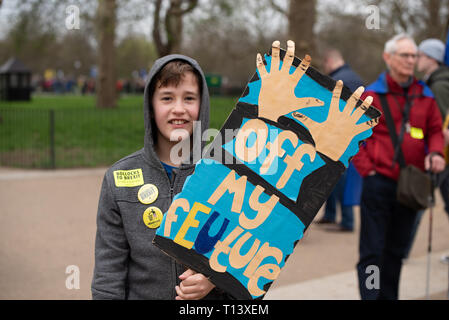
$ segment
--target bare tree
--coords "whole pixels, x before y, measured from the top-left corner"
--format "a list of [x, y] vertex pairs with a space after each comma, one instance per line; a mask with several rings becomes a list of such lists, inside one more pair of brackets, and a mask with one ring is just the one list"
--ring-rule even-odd
[[117, 97], [115, 87], [116, 83], [115, 60], [115, 47], [114, 42], [115, 38], [116, 14], [117, 5], [115, 0], [99, 0], [98, 3], [97, 16], [98, 48], [98, 68], [97, 91], [97, 107], [102, 108], [112, 108], [116, 107], [116, 103]]
[[294, 41], [296, 45], [295, 55], [302, 58], [306, 53], [312, 56], [315, 56], [316, 50], [314, 30], [314, 26], [316, 21], [316, 0], [302, 0], [300, 1], [290, 0], [288, 4], [288, 9], [283, 8], [274, 0], [270, 0], [272, 7], [276, 10], [284, 14], [288, 19], [288, 32], [287, 34], [289, 39]]
[[[380, 72], [385, 69], [385, 64], [382, 58], [383, 47], [386, 41], [394, 35], [403, 32], [410, 34], [418, 43], [427, 38], [433, 37], [444, 40], [448, 28], [447, 23], [449, 16], [448, 0], [340, 0], [336, 2], [328, 0], [321, 0], [317, 9], [320, 12], [317, 31], [317, 47], [322, 50], [327, 47], [334, 47], [341, 51], [345, 59], [354, 70], [358, 72], [367, 83], [374, 81]], [[365, 24], [368, 13], [365, 8], [374, 4], [379, 11], [379, 28], [368, 29]], [[351, 10], [346, 9], [351, 5]]]
[[[426, 17], [424, 18], [427, 29], [427, 36], [435, 38], [443, 38], [446, 36], [448, 20], [447, 9], [448, 4], [446, 1], [434, 0], [422, 0], [427, 13]], [[443, 9], [445, 6], [446, 16], [442, 17], [440, 13], [444, 11]]]
[[432, 37], [441, 39], [445, 37], [447, 31], [449, 14], [448, 0], [394, 0], [390, 1], [378, 0], [366, 0], [361, 2], [367, 4], [374, 4], [380, 8], [380, 13], [385, 22], [383, 28], [388, 29], [388, 32], [392, 34], [402, 32], [406, 32], [414, 36], [416, 40]]
[[[198, 0], [169, 0], [169, 6], [165, 13], [164, 24], [161, 23], [163, 7], [163, 0], [155, 0], [155, 6], [153, 24], [153, 37], [159, 57], [172, 53], [179, 53], [181, 48], [183, 29], [183, 16], [193, 10], [198, 5]], [[165, 32], [165, 41], [163, 38], [163, 33], [162, 28]]]

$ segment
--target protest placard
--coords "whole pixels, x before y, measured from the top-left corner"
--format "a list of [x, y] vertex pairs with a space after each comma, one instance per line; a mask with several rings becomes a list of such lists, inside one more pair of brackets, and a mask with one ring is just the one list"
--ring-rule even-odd
[[361, 142], [372, 134], [372, 129], [377, 123], [381, 113], [371, 105], [372, 99], [359, 100], [364, 88], [359, 88], [353, 93], [340, 82], [323, 75], [310, 66], [311, 58], [307, 56], [301, 60], [294, 56], [294, 44], [289, 40], [287, 51], [282, 50], [277, 40], [270, 51], [264, 58], [257, 56], [257, 70], [237, 104], [218, 134], [208, 147], [202, 159], [196, 163], [195, 172], [186, 180], [182, 192], [177, 195], [166, 213], [153, 241], [162, 250], [186, 266], [207, 276], [218, 287], [238, 299], [261, 299], [279, 274], [289, 256], [356, 153]]

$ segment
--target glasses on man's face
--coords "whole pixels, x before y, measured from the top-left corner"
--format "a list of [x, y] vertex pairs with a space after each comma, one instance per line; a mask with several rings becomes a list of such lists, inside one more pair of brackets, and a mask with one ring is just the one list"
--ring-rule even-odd
[[417, 54], [409, 53], [394, 53], [397, 55], [401, 58], [404, 59], [413, 58], [411, 59], [415, 59], [419, 56]]

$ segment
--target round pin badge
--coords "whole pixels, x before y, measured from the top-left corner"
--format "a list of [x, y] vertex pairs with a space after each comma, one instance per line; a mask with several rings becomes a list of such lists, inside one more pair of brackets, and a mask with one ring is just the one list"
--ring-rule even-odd
[[144, 211], [143, 216], [143, 220], [146, 226], [153, 229], [159, 227], [162, 221], [163, 216], [162, 212], [159, 208], [155, 207], [149, 207]]
[[150, 204], [154, 202], [157, 199], [158, 195], [158, 189], [155, 185], [151, 184], [145, 184], [139, 189], [138, 194], [138, 198], [141, 203], [146, 204]]

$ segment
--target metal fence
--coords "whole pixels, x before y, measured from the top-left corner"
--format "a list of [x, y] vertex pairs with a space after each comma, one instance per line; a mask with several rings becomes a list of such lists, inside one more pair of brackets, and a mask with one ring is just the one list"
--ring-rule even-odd
[[142, 108], [102, 109], [50, 109], [10, 108], [0, 108], [0, 166], [24, 167], [33, 168], [58, 168], [108, 166], [124, 156], [143, 147], [144, 128]]

